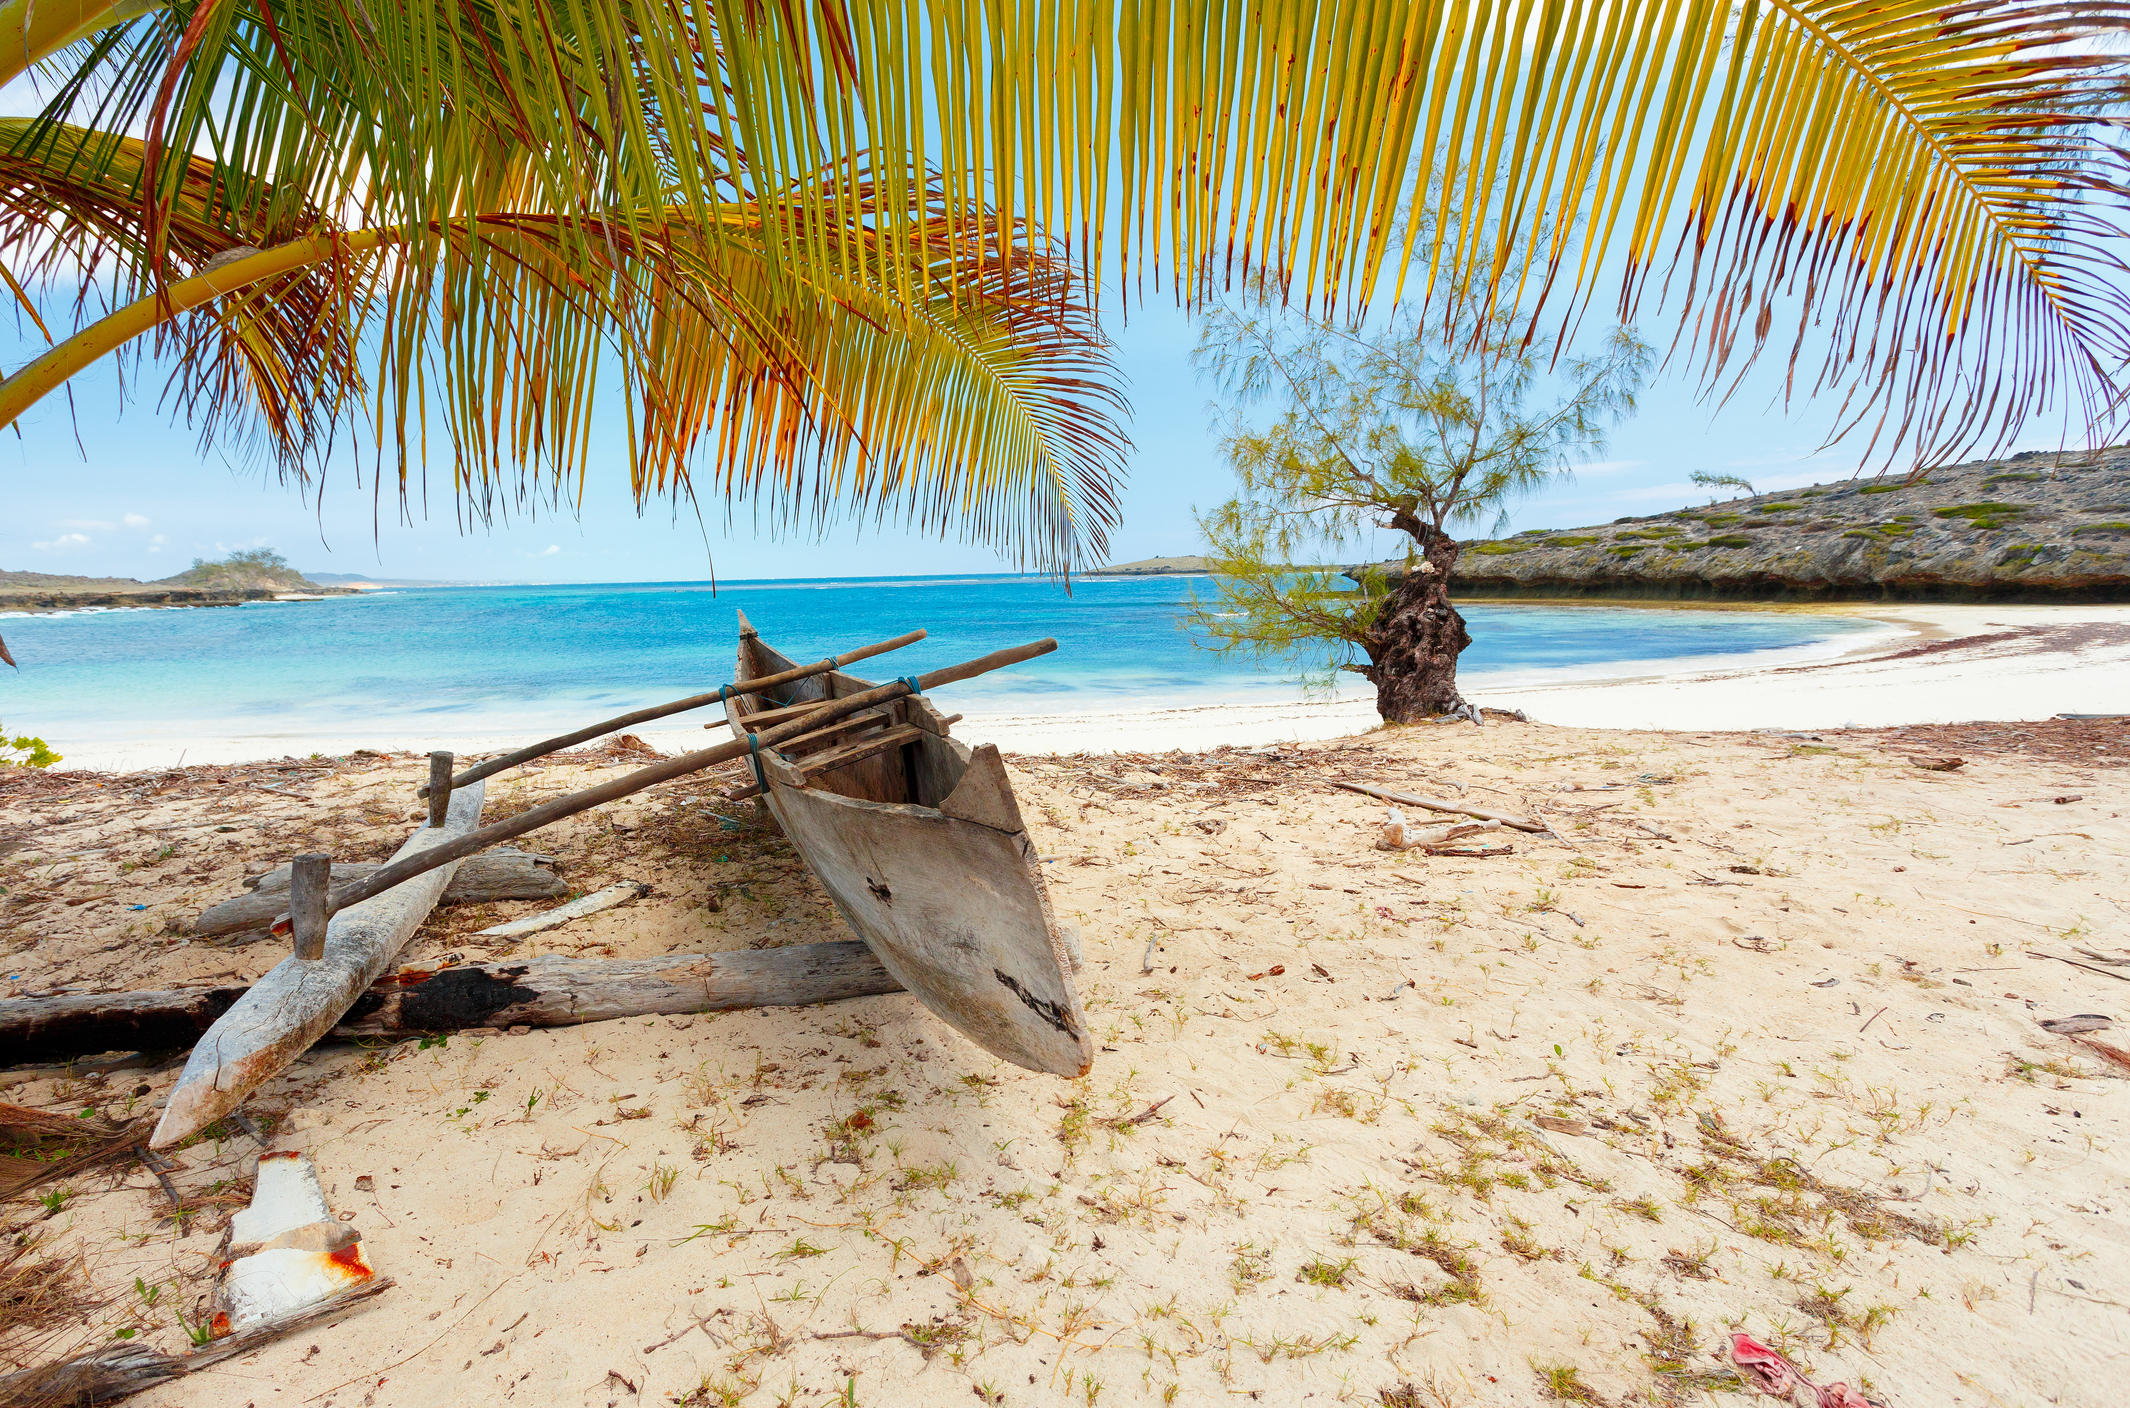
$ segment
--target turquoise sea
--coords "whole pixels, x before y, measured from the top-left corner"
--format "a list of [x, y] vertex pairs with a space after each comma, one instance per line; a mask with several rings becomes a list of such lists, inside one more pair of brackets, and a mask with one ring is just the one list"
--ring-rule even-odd
[[[714, 686], [730, 679], [737, 610], [793, 659], [814, 659], [922, 626], [930, 639], [858, 667], [869, 678], [921, 671], [1048, 635], [1060, 641], [1056, 654], [943, 692], [953, 707], [973, 712], [1056, 713], [1164, 704], [1293, 699], [1300, 691], [1292, 672], [1233, 661], [1196, 647], [1178, 622], [1194, 578], [1080, 579], [1068, 595], [1054, 580], [1012, 575], [385, 590], [353, 597], [217, 609], [117, 610], [0, 619], [19, 671], [0, 670], [0, 723], [87, 758], [148, 747], [161, 762], [187, 739], [242, 738], [274, 741], [251, 755], [345, 748], [357, 742], [532, 737]], [[1472, 685], [1544, 672], [1789, 649], [1834, 641], [1870, 625], [1836, 616], [1631, 608], [1464, 605], [1475, 640], [1461, 667]]]

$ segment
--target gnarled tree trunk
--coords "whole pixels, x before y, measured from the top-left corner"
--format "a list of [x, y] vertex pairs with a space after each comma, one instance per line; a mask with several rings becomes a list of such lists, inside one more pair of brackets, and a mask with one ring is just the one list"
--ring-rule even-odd
[[1393, 522], [1413, 535], [1422, 547], [1422, 558], [1391, 590], [1373, 629], [1367, 648], [1370, 664], [1361, 671], [1377, 688], [1377, 711], [1388, 722], [1409, 723], [1440, 715], [1466, 713], [1469, 708], [1456, 687], [1457, 658], [1472, 641], [1463, 618], [1450, 602], [1448, 584], [1460, 548], [1454, 538], [1401, 512]]

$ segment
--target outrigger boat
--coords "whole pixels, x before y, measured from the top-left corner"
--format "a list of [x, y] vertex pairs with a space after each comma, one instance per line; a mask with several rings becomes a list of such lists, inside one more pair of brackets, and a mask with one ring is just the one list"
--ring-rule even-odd
[[[629, 712], [455, 771], [452, 753], [431, 753], [428, 822], [389, 863], [336, 887], [330, 855], [310, 854], [290, 862], [289, 912], [273, 919], [272, 932], [290, 934], [294, 954], [212, 1019], [172, 1090], [149, 1147], [171, 1147], [224, 1116], [336, 1025], [381, 976], [439, 898], [460, 860], [560, 820], [662, 783], [739, 759], [753, 759], [770, 807], [883, 968], [941, 1018], [995, 1054], [1034, 1070], [1076, 1077], [1090, 1069], [1093, 1047], [1033, 852], [996, 748], [970, 749], [946, 734], [949, 723], [921, 697], [924, 692], [1055, 651], [1056, 640], [1040, 640], [874, 687], [840, 668], [925, 639], [921, 629], [812, 664], [750, 674], [757, 662], [785, 662], [757, 641], [742, 616], [741, 679], [719, 690]], [[636, 723], [721, 704], [734, 739], [652, 764], [479, 826], [486, 777]], [[840, 944], [814, 944], [722, 996], [710, 991], [700, 962], [682, 987], [701, 987], [698, 1011], [883, 992], [878, 971], [852, 971]], [[642, 974], [610, 974], [619, 1008], [567, 978], [555, 993], [587, 1020], [639, 1005], [677, 1011], [664, 968], [650, 992], [641, 990]], [[417, 1019], [476, 1026], [541, 997], [523, 964], [483, 986], [486, 997]], [[25, 1039], [52, 1022], [74, 1033], [98, 1020], [71, 1001], [15, 1024]], [[171, 994], [129, 994], [132, 1013], [170, 1009]], [[182, 1026], [201, 1010], [181, 1000], [174, 1015]]]
[[[1076, 1078], [1090, 1070], [1095, 1049], [1072, 975], [1074, 937], [1060, 929], [999, 752], [992, 744], [970, 747], [949, 734], [952, 721], [914, 692], [749, 754], [758, 767], [756, 783], [741, 795], [757, 792], [852, 928], [896, 980], [936, 1016], [991, 1053], [1030, 1070]], [[873, 690], [874, 683], [836, 670], [811, 676], [764, 693], [731, 696], [723, 702], [733, 738], [740, 741], [829, 701]], [[794, 669], [792, 661], [763, 642], [741, 613], [736, 679], [749, 680]]]

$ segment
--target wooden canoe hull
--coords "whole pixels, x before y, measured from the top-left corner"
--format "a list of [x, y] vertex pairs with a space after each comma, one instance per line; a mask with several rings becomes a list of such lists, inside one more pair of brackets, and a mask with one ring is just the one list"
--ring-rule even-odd
[[[881, 728], [913, 724], [919, 735], [910, 743], [845, 767], [808, 775], [804, 758], [762, 754], [766, 804], [842, 914], [889, 974], [936, 1016], [989, 1052], [1024, 1068], [1070, 1078], [1088, 1072], [1096, 1050], [1029, 838], [996, 748], [970, 748], [948, 735], [945, 720], [921, 697], [890, 705]], [[735, 738], [747, 736], [746, 715], [811, 698], [839, 698], [872, 687], [870, 682], [840, 672], [790, 685], [779, 698], [738, 697], [725, 704]], [[748, 630], [743, 616], [738, 665], [742, 679], [787, 669], [793, 664]]]

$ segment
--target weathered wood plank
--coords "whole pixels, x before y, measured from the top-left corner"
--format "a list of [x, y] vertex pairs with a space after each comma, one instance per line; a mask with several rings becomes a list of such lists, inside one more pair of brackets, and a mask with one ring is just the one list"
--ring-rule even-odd
[[518, 938], [564, 925], [574, 920], [615, 907], [650, 893], [651, 885], [629, 879], [552, 910], [516, 921], [492, 926], [478, 931], [478, 937]]
[[[550, 859], [515, 850], [501, 849], [469, 857], [461, 862], [439, 902], [442, 906], [507, 900], [556, 898], [566, 893], [569, 885], [555, 870]], [[203, 911], [193, 924], [193, 934], [204, 937], [229, 937], [234, 942], [249, 942], [268, 938], [268, 925], [290, 906], [290, 867], [285, 864], [245, 882], [255, 887], [248, 893], [221, 902]], [[382, 868], [379, 862], [337, 862], [331, 867], [331, 888], [336, 892]]]
[[[315, 960], [285, 959], [256, 983], [199, 1041], [172, 1091], [150, 1144], [158, 1149], [180, 1141], [231, 1111], [257, 1086], [278, 1073], [334, 1025], [391, 962], [436, 904], [457, 865], [452, 861], [332, 915], [322, 956]], [[395, 859], [411, 858], [470, 834], [477, 826], [486, 784], [453, 791], [444, 827], [423, 827], [401, 848]]]
[[847, 941], [711, 954], [679, 954], [637, 959], [597, 960], [550, 955], [509, 962], [454, 967], [433, 973], [408, 972], [375, 986], [346, 1016], [336, 1035], [387, 1036], [480, 1027], [559, 1026], [645, 1015], [680, 1015], [771, 1006], [799, 1006], [897, 992], [900, 987], [863, 944]]
[[[547, 1026], [631, 1016], [806, 1005], [895, 992], [901, 989], [862, 942], [840, 941], [770, 949], [604, 961], [551, 956], [438, 969], [408, 968], [377, 980], [353, 1005], [330, 1034], [337, 1039], [449, 1031], [468, 1027]], [[168, 1050], [190, 1046], [247, 991], [240, 986], [57, 996], [0, 1002], [0, 1065], [61, 1060], [115, 1049]]]

